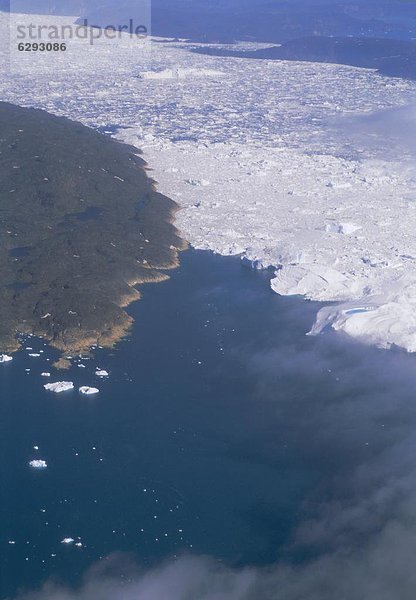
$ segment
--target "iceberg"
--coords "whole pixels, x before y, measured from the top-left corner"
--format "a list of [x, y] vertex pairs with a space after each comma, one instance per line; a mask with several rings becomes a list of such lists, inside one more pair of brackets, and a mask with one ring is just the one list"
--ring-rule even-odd
[[61, 544], [71, 544], [75, 542], [74, 538], [70, 537], [66, 537], [61, 540]]
[[340, 223], [333, 222], [325, 224], [324, 231], [331, 233], [337, 233], [346, 235], [350, 235], [362, 229], [362, 226], [351, 223], [345, 222], [347, 223]]
[[309, 299], [325, 301], [338, 301], [349, 300], [352, 294], [360, 296], [363, 292], [364, 287], [364, 283], [331, 267], [321, 264], [305, 264], [284, 266], [280, 270], [276, 271], [275, 277], [271, 280], [271, 286], [272, 290], [281, 295], [300, 295]]
[[33, 468], [39, 469], [43, 469], [47, 468], [47, 464], [45, 460], [40, 459], [30, 460], [29, 465]]
[[324, 306], [319, 312], [309, 335], [317, 335], [324, 331], [327, 327], [331, 327], [359, 340], [363, 343], [376, 346], [385, 349], [389, 349], [395, 346], [403, 348], [408, 352], [416, 352], [416, 278], [406, 274], [390, 282], [389, 290], [385, 289], [382, 294], [366, 296], [364, 304], [362, 298], [355, 301], [346, 302], [330, 306]]
[[13, 357], [10, 356], [6, 354], [0, 354], [0, 363], [4, 363], [9, 362], [13, 360]]
[[95, 374], [97, 377], [104, 378], [109, 376], [109, 374], [106, 370], [97, 368]]
[[81, 386], [78, 391], [82, 394], [86, 395], [90, 395], [94, 394], [99, 393], [99, 389], [98, 389], [94, 387], [85, 386]]
[[60, 393], [66, 391], [71, 390], [75, 387], [74, 386], [73, 382], [69, 382], [63, 381], [62, 382], [58, 382], [47, 384], [44, 385], [44, 388], [49, 391], [55, 392], [56, 393]]

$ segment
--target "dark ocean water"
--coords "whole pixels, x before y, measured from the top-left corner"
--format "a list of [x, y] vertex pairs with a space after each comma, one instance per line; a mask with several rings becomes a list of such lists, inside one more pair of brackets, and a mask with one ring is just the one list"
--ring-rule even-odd
[[[314, 338], [304, 336], [312, 324], [317, 306], [294, 298], [279, 298], [268, 286], [269, 275], [244, 268], [238, 258], [226, 258], [192, 250], [182, 254], [180, 268], [172, 272], [170, 281], [144, 287], [142, 300], [129, 308], [136, 321], [132, 336], [113, 352], [98, 350], [94, 359], [57, 376], [46, 359], [54, 354], [38, 340], [30, 339], [12, 363], [0, 366], [0, 421], [1, 455], [0, 530], [1, 599], [23, 587], [34, 587], [52, 575], [74, 584], [92, 562], [115, 551], [131, 551], [144, 566], [185, 551], [213, 555], [233, 564], [267, 564], [282, 558], [299, 561], [307, 556], [289, 546], [292, 533], [311, 508], [304, 500], [320, 501], [351, 493], [341, 481], [358, 466], [377, 458], [398, 434], [397, 424], [403, 417], [410, 426], [416, 419], [413, 405], [398, 420], [392, 415], [389, 362], [410, 358], [364, 348], [333, 335]], [[66, 379], [78, 385], [97, 385], [101, 392], [95, 397], [80, 396], [76, 390], [54, 395], [43, 390], [45, 369], [52, 372], [51, 381]], [[49, 468], [36, 471], [27, 465], [32, 458], [46, 459]], [[111, 373], [107, 381], [97, 380], [93, 372], [98, 365]], [[60, 543], [65, 536], [81, 542], [82, 547]], [[43, 349], [41, 358], [30, 358], [27, 353]], [[410, 387], [399, 394], [413, 393]]]

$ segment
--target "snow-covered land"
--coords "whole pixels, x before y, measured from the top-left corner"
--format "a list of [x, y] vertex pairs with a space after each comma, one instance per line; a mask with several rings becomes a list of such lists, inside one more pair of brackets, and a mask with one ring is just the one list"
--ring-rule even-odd
[[[370, 70], [337, 65], [254, 60], [205, 56], [191, 53], [191, 45], [179, 42], [152, 43], [150, 50], [140, 49], [127, 37], [121, 41], [100, 39], [92, 46], [78, 40], [68, 41], [68, 51], [51, 56], [22, 53], [19, 62], [0, 82], [0, 98], [17, 104], [39, 107], [114, 134], [118, 138], [141, 148], [161, 191], [175, 199], [184, 209], [177, 214], [177, 225], [193, 246], [226, 254], [240, 254], [258, 268], [271, 266], [277, 269], [271, 287], [280, 294], [300, 294], [308, 299], [340, 303], [323, 308], [311, 333], [319, 333], [328, 324], [368, 343], [388, 347], [394, 344], [416, 352], [416, 178], [414, 159], [416, 153], [410, 133], [415, 132], [416, 83], [383, 77]], [[146, 74], [165, 73], [164, 77], [142, 76]]]

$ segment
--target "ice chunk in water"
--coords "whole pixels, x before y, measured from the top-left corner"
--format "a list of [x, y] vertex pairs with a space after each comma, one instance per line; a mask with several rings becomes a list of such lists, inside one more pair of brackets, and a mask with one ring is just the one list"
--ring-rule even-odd
[[55, 392], [56, 393], [60, 393], [74, 388], [74, 386], [73, 382], [69, 382], [63, 381], [62, 382], [58, 382], [47, 384], [44, 385], [44, 388], [49, 391]]

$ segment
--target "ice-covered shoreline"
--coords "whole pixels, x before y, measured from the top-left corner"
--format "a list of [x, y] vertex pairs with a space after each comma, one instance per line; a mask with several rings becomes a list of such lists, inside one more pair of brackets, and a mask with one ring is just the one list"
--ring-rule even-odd
[[[2, 99], [18, 104], [36, 106], [80, 121], [92, 127], [114, 132], [117, 138], [141, 148], [160, 190], [183, 206], [175, 222], [193, 246], [227, 255], [240, 254], [257, 267], [277, 267], [271, 288], [282, 295], [299, 294], [314, 301], [342, 303], [321, 309], [311, 333], [319, 333], [327, 324], [363, 341], [387, 348], [394, 344], [412, 352], [416, 350], [416, 242], [413, 235], [416, 223], [416, 173], [411, 160], [416, 153], [393, 132], [370, 121], [383, 110], [387, 121], [402, 107], [416, 102], [416, 83], [383, 77], [369, 70], [336, 65], [235, 59], [192, 54], [186, 44], [175, 42], [153, 45], [149, 53], [135, 56], [129, 38], [119, 42], [101, 41], [89, 50], [75, 41], [67, 55], [57, 57], [61, 70], [53, 70], [45, 59], [36, 66], [24, 55], [12, 89], [1, 86]], [[168, 69], [181, 69], [188, 73], [207, 71], [209, 77], [139, 79], [140, 72], [159, 72]], [[403, 132], [416, 118], [416, 111], [409, 110], [401, 116]]]

